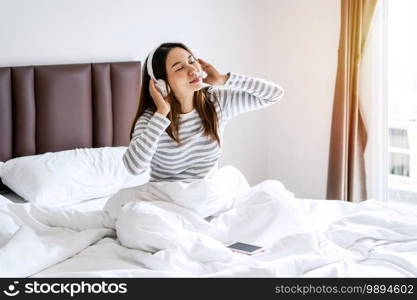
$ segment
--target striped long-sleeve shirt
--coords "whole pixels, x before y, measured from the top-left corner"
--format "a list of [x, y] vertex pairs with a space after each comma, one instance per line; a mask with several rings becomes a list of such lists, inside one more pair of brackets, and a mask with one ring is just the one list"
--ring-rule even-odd
[[[194, 180], [204, 178], [218, 168], [218, 162], [221, 152], [221, 146], [210, 137], [204, 135], [204, 128], [196, 108], [187, 113], [180, 115], [178, 134], [182, 144], [178, 145], [165, 131], [170, 124], [170, 120], [162, 114], [147, 109], [137, 120], [131, 141], [123, 157], [123, 163], [131, 174], [140, 174], [150, 169], [150, 181], [179, 181], [190, 182]], [[208, 96], [210, 101], [214, 102], [219, 120], [219, 137], [222, 142], [224, 127], [229, 119], [240, 114], [265, 107], [275, 103], [282, 98], [284, 91], [279, 85], [262, 79], [229, 72], [229, 77], [223, 86], [213, 86], [208, 89]], [[219, 101], [213, 101], [215, 96]]]

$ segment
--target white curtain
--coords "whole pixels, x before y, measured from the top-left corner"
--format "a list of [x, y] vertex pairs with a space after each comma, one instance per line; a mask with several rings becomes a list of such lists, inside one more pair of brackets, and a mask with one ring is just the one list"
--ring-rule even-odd
[[387, 67], [387, 10], [388, 0], [380, 0], [377, 5], [373, 21], [369, 33], [362, 60], [361, 69], [361, 74], [359, 82], [359, 92], [363, 101], [360, 102], [365, 124], [368, 134], [368, 142], [365, 151], [365, 163], [367, 194], [367, 198], [388, 201], [388, 195], [388, 132]]

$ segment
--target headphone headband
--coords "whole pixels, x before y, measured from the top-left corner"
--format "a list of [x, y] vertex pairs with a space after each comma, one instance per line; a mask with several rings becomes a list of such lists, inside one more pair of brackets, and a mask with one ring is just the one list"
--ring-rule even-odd
[[152, 52], [148, 55], [147, 64], [147, 69], [148, 73], [152, 79], [154, 79], [156, 82], [156, 79], [153, 72], [152, 63], [153, 56], [156, 51], [159, 47], [159, 46], [152, 50]]

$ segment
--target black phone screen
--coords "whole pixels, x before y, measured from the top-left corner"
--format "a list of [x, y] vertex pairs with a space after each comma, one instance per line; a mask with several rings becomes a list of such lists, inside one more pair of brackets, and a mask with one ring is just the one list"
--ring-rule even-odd
[[244, 251], [247, 252], [252, 252], [257, 250], [263, 247], [257, 246], [243, 243], [239, 242], [233, 244], [228, 246], [230, 248], [231, 248]]

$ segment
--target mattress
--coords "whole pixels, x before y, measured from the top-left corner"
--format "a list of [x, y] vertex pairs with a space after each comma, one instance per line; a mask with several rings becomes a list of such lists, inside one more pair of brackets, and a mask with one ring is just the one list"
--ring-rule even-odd
[[[88, 200], [73, 204], [69, 205], [64, 205], [61, 207], [66, 208], [71, 208], [76, 209], [82, 211], [86, 211], [97, 210], [102, 209], [107, 200], [111, 195], [107, 196], [93, 199], [88, 199]], [[28, 204], [29, 203], [22, 198], [22, 197], [11, 191], [7, 193], [5, 193], [0, 195], [0, 204], [5, 203], [26, 204], [24, 203]]]
[[[26, 201], [21, 197], [13, 192], [9, 192], [0, 195], [0, 204], [2, 203], [6, 203], [10, 201], [10, 202], [17, 203], [25, 203]], [[1, 197], [2, 196], [4, 197]]]

